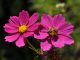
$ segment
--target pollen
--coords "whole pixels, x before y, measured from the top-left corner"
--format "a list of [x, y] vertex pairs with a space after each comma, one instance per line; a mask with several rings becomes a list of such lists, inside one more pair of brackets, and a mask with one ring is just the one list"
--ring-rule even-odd
[[50, 28], [48, 31], [48, 34], [53, 37], [56, 36], [57, 36], [58, 32], [58, 30], [54, 28]]
[[20, 27], [19, 25], [19, 31], [20, 33], [24, 33], [28, 28], [29, 27], [25, 25], [21, 25]]

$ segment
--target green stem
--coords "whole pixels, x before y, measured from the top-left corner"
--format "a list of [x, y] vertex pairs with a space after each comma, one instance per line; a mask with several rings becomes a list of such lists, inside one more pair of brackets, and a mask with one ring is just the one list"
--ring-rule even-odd
[[44, 52], [37, 50], [28, 40], [28, 44], [31, 46], [29, 48], [36, 52], [36, 53], [40, 55], [41, 54]]

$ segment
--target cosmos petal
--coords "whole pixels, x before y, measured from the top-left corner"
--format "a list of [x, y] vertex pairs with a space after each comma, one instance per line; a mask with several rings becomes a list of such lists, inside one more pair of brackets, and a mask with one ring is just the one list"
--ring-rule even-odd
[[41, 32], [38, 34], [34, 34], [34, 37], [38, 39], [44, 39], [48, 37], [49, 35], [47, 33]]
[[65, 43], [64, 36], [59, 36], [57, 40], [55, 42], [55, 39], [52, 39], [51, 41], [53, 45], [54, 46], [60, 48], [62, 48], [63, 47]]
[[16, 40], [17, 40], [20, 35], [21, 34], [15, 33], [17, 34], [6, 36], [5, 39], [7, 40], [4, 40], [8, 42], [12, 42]]
[[70, 36], [67, 36], [59, 35], [57, 41], [53, 40], [55, 39], [51, 40], [53, 45], [56, 47], [60, 48], [64, 47], [65, 44], [70, 45], [74, 43], [74, 41], [70, 38], [68, 37]]
[[59, 34], [68, 34], [68, 35], [72, 33], [74, 28], [74, 26], [73, 25], [69, 23], [66, 23], [62, 25], [59, 29]]
[[9, 23], [15, 26], [19, 26], [19, 18], [16, 16], [10, 16]]
[[33, 14], [29, 19], [29, 26], [30, 26], [35, 23], [37, 22], [39, 15], [37, 12]]
[[32, 25], [28, 28], [27, 32], [28, 31], [34, 31], [38, 28], [38, 24], [37, 23]]
[[51, 49], [52, 45], [46, 40], [46, 41], [40, 43], [41, 48], [43, 51], [47, 51]]
[[50, 17], [47, 15], [43, 15], [41, 18], [41, 23], [44, 27], [48, 28], [52, 27], [51, 21], [51, 17]]
[[4, 27], [6, 32], [10, 33], [14, 33], [18, 32], [18, 28], [13, 26], [12, 25], [8, 23], [7, 25], [6, 23]]
[[73, 39], [70, 35], [66, 36], [68, 35], [64, 35], [64, 37], [65, 41], [66, 39], [65, 44], [69, 45], [74, 44], [74, 40]]
[[34, 32], [26, 32], [22, 35], [25, 37], [33, 36]]
[[24, 41], [24, 37], [20, 36], [16, 42], [15, 41], [16, 46], [21, 47], [23, 47], [25, 45]]
[[54, 28], [55, 26], [57, 29], [62, 25], [65, 23], [65, 18], [61, 15], [63, 14], [58, 14], [54, 16], [52, 20], [52, 24]]
[[27, 11], [23, 10], [21, 10], [23, 11], [19, 13], [19, 21], [21, 25], [23, 24], [27, 24], [29, 21], [29, 13]]

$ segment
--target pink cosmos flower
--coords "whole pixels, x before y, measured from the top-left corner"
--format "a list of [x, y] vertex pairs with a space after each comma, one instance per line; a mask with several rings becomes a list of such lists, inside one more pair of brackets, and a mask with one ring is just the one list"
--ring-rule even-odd
[[41, 23], [39, 31], [39, 33], [34, 34], [34, 37], [40, 40], [41, 41], [40, 45], [42, 50], [45, 51], [47, 51], [51, 49], [53, 45], [55, 47], [62, 48], [65, 44], [69, 45], [74, 43], [74, 41], [70, 35], [73, 31], [74, 26], [69, 23], [66, 21], [65, 22], [65, 18], [60, 14], [57, 14], [59, 15], [54, 15], [56, 16], [52, 17], [49, 15], [43, 15], [41, 19]]
[[10, 42], [14, 42], [15, 41], [16, 46], [21, 47], [25, 45], [25, 38], [26, 38], [33, 35], [35, 30], [36, 30], [38, 26], [36, 22], [38, 19], [38, 15], [39, 17], [38, 13], [35, 13], [30, 17], [28, 12], [23, 10], [21, 10], [23, 11], [19, 13], [19, 16], [11, 16], [9, 20], [9, 23], [5, 24], [5, 26], [4, 27], [6, 32], [10, 34], [4, 38], [7, 39], [4, 41]]

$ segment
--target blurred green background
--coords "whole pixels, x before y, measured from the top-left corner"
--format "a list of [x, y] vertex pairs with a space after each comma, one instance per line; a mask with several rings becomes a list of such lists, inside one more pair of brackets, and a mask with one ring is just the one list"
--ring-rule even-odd
[[[53, 16], [56, 14], [60, 13], [64, 15], [66, 19], [67, 20], [73, 24], [74, 24], [75, 28], [73, 33], [72, 35], [75, 41], [75, 44], [70, 46], [66, 46], [61, 49], [59, 49], [60, 54], [61, 56], [61, 60], [80, 60], [80, 0], [0, 0], [0, 60], [34, 60], [35, 55], [36, 56], [35, 52], [31, 50], [27, 47], [28, 46], [27, 43], [25, 47], [20, 48], [16, 47], [14, 43], [9, 43], [5, 42], [4, 37], [8, 34], [4, 32], [3, 25], [8, 22], [9, 17], [14, 15], [18, 15], [19, 12], [24, 9], [25, 10], [29, 11], [30, 15], [31, 15], [35, 12], [37, 12], [35, 11], [39, 12], [40, 16], [45, 13], [47, 13]], [[39, 43], [35, 42], [35, 39], [34, 39], [30, 37], [29, 39], [32, 43], [36, 47], [39, 47]], [[37, 46], [36, 45], [37, 43]]]

